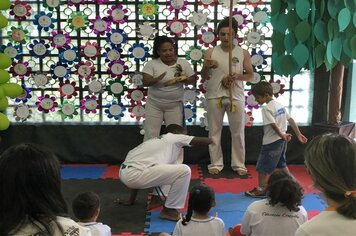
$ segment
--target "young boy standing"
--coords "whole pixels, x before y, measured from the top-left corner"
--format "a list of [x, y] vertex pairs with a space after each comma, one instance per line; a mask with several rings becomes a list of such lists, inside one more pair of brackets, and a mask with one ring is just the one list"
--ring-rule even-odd
[[287, 133], [287, 122], [290, 124], [299, 141], [303, 144], [307, 142], [307, 138], [302, 134], [294, 120], [289, 115], [284, 106], [273, 100], [273, 90], [270, 83], [263, 81], [253, 85], [251, 91], [259, 105], [266, 103], [266, 106], [262, 108], [263, 128], [264, 132], [263, 143], [257, 162], [256, 167], [258, 174], [258, 180], [259, 186], [244, 194], [248, 196], [260, 198], [266, 197], [266, 193], [265, 189], [266, 185], [266, 178], [277, 168], [287, 172], [289, 172], [286, 163], [286, 157], [285, 155], [287, 147], [287, 143], [291, 140], [291, 134]]

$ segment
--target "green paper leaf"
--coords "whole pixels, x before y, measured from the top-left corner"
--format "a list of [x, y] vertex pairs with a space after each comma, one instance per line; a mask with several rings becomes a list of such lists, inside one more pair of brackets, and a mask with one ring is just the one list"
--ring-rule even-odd
[[273, 24], [272, 24], [274, 29], [279, 32], [283, 33], [285, 32], [287, 28], [286, 23], [286, 16], [283, 12], [283, 14], [279, 14], [275, 16], [275, 22], [277, 23]]
[[299, 43], [293, 50], [292, 55], [294, 59], [297, 63], [300, 68], [303, 67], [308, 60], [309, 58], [309, 51], [307, 47], [303, 44]]
[[325, 5], [325, 0], [321, 0], [320, 3], [320, 16], [323, 16], [325, 11], [325, 7], [326, 3]]
[[295, 47], [297, 43], [297, 42], [293, 33], [289, 33], [285, 35], [284, 41], [285, 51], [288, 53], [292, 53], [292, 51]]
[[356, 12], [354, 12], [353, 17], [353, 24], [355, 28], [356, 26]]
[[309, 15], [310, 9], [310, 5], [309, 0], [298, 0], [296, 3], [296, 11], [299, 17], [303, 20], [307, 19]]
[[320, 67], [324, 62], [326, 50], [325, 46], [321, 44], [317, 44], [319, 45], [315, 48], [315, 55], [316, 67]]
[[342, 42], [341, 38], [335, 38], [332, 42], [332, 53], [333, 57], [339, 61], [340, 61], [341, 54], [342, 50]]
[[356, 56], [356, 35], [355, 35], [351, 38], [350, 42], [350, 46], [352, 54], [352, 58], [354, 58], [355, 60]]
[[356, 1], [352, 0], [344, 0], [344, 3], [346, 7], [347, 8], [351, 11], [349, 12], [355, 12], [356, 10]]
[[332, 64], [333, 60], [332, 51], [332, 41], [330, 41], [327, 43], [326, 52], [326, 59], [328, 60], [325, 60], [329, 62], [328, 63]]
[[351, 15], [350, 11], [346, 8], [342, 9], [339, 13], [338, 18], [339, 31], [341, 32], [345, 30], [345, 29], [349, 24], [351, 19]]
[[327, 28], [328, 32], [328, 39], [332, 39], [333, 37], [334, 29], [333, 27], [334, 23], [333, 25], [333, 21], [331, 18], [328, 22]]
[[311, 27], [307, 21], [301, 21], [295, 28], [295, 34], [296, 38], [299, 42], [303, 42], [310, 38], [311, 31]]
[[298, 0], [286, 0], [286, 1], [288, 5], [287, 7], [288, 11], [294, 9], [296, 5], [296, 1]]
[[343, 53], [345, 54], [350, 58], [352, 58], [352, 51], [350, 45], [350, 41], [351, 39], [346, 38], [343, 43]]
[[298, 16], [296, 12], [297, 11], [292, 10], [288, 12], [286, 16], [286, 25], [289, 30], [289, 31], [293, 31], [296, 26], [299, 23], [300, 19], [299, 21]]
[[283, 75], [280, 65], [281, 65], [280, 62], [281, 57], [276, 54], [273, 54], [272, 57], [272, 64], [274, 72], [279, 75]]
[[299, 69], [299, 67], [291, 55], [285, 55], [280, 58], [280, 62], [281, 68], [283, 75], [287, 76], [289, 75], [296, 74], [295, 71]]
[[327, 8], [330, 15], [333, 19], [337, 19], [337, 15], [344, 6], [343, 1], [339, 0], [329, 0], [325, 1], [327, 2]]
[[319, 42], [324, 42], [327, 40], [328, 34], [327, 36], [327, 31], [326, 26], [324, 22], [320, 20], [318, 20], [315, 25], [314, 28], [314, 34], [316, 38]]
[[271, 16], [273, 16], [281, 11], [281, 6], [282, 2], [278, 0], [272, 0], [271, 3]]
[[340, 62], [346, 67], [348, 67], [351, 63], [352, 60], [351, 60], [349, 56], [344, 53], [344, 50], [341, 54]]
[[281, 55], [282, 54], [283, 54], [285, 50], [284, 43], [284, 39], [285, 35], [279, 32], [275, 31], [274, 30], [271, 39], [273, 51], [273, 53], [275, 52]]

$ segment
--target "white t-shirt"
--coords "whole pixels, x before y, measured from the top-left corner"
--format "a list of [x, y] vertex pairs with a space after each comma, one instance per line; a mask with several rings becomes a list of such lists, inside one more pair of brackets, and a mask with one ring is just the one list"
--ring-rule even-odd
[[[92, 235], [90, 229], [87, 228], [80, 225], [71, 219], [69, 218], [57, 216], [57, 221], [58, 223], [63, 229], [64, 234], [63, 235], [57, 225], [53, 221], [54, 233], [54, 234], [50, 236], [90, 236]], [[37, 227], [36, 227], [32, 224], [27, 224], [18, 231], [17, 231], [15, 235], [35, 235], [39, 234], [39, 231]]]
[[90, 229], [92, 236], [111, 236], [111, 228], [108, 226], [99, 222], [78, 222], [78, 224], [85, 227]]
[[298, 212], [292, 211], [285, 207], [280, 204], [273, 206], [269, 204], [268, 199], [264, 199], [262, 200], [256, 201], [250, 204], [247, 209], [243, 217], [241, 228], [241, 233], [246, 235], [255, 236], [290, 236], [294, 235], [298, 227], [307, 221], [307, 212], [303, 206], [299, 206], [300, 210]]
[[157, 138], [149, 139], [130, 151], [129, 152], [123, 164], [128, 166], [132, 166], [138, 169], [142, 169], [159, 164], [175, 164], [183, 146], [189, 146], [190, 142], [195, 137], [181, 134], [177, 134], [167, 133]]
[[263, 145], [270, 144], [282, 138], [273, 130], [273, 129], [270, 124], [275, 123], [276, 125], [283, 134], [287, 131], [288, 121], [290, 117], [287, 111], [284, 106], [274, 100], [271, 100], [270, 102], [266, 104], [267, 105], [262, 108], [263, 128], [264, 132], [263, 141]]
[[309, 221], [299, 227], [295, 235], [296, 236], [356, 236], [356, 219], [347, 218], [340, 214], [335, 211], [323, 211], [318, 215], [314, 217]]
[[[214, 69], [210, 69], [211, 74], [207, 84], [207, 91], [205, 95], [206, 99], [211, 99], [223, 97], [229, 97], [230, 95], [229, 89], [224, 88], [221, 83], [223, 77], [229, 74], [229, 64], [228, 60], [229, 56], [229, 53], [222, 50], [220, 45], [213, 48], [211, 59], [216, 60], [218, 63], [218, 67]], [[243, 67], [244, 55], [243, 50], [240, 46], [235, 46], [232, 51], [232, 73], [243, 74]], [[245, 101], [244, 92], [244, 85], [243, 81], [235, 80], [235, 84], [232, 90], [233, 99], [240, 101]]]
[[166, 71], [166, 74], [163, 79], [159, 81], [155, 84], [148, 87], [148, 98], [160, 103], [168, 103], [180, 101], [183, 101], [184, 93], [183, 83], [179, 83], [169, 86], [164, 86], [164, 83], [172, 79], [174, 79], [174, 75], [176, 71], [176, 65], [180, 64], [183, 70], [182, 75], [186, 75], [188, 77], [192, 76], [195, 74], [191, 66], [187, 60], [178, 57], [176, 64], [169, 66], [162, 62], [160, 58], [157, 58], [147, 62], [142, 70], [142, 72], [152, 76], [155, 78], [159, 76]]
[[224, 223], [221, 218], [215, 217], [211, 217], [207, 219], [197, 219], [192, 217], [188, 224], [184, 226], [182, 223], [182, 219], [177, 222], [174, 230], [172, 236], [224, 236], [226, 235]]

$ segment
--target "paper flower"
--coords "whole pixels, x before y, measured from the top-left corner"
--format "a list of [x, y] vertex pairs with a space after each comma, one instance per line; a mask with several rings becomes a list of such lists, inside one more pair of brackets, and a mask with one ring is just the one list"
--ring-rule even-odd
[[79, 62], [80, 54], [78, 47], [75, 47], [69, 46], [65, 48], [61, 48], [60, 51], [59, 57], [61, 62], [66, 64], [68, 65], [72, 65], [77, 62]]
[[198, 4], [199, 6], [203, 6], [205, 10], [206, 9], [210, 7], [214, 7], [216, 5], [217, 1], [215, 0], [198, 0]]
[[196, 102], [198, 98], [199, 92], [194, 89], [185, 89], [184, 92], [184, 96], [183, 100], [184, 104], [188, 103], [192, 104], [196, 104], [194, 103]]
[[94, 34], [100, 35], [104, 35], [106, 33], [110, 31], [111, 27], [111, 22], [104, 19], [99, 16], [97, 16], [96, 19], [90, 20], [91, 25], [88, 27], [93, 30]]
[[93, 0], [93, 2], [99, 5], [101, 4], [105, 4], [109, 2], [109, 0]]
[[193, 12], [191, 17], [189, 19], [190, 23], [191, 21], [192, 27], [193, 27], [197, 26], [198, 28], [205, 25], [206, 27], [207, 25], [207, 23], [211, 20], [208, 17], [209, 14], [206, 12], [199, 11], [197, 12]]
[[98, 56], [100, 55], [101, 47], [96, 43], [98, 42], [86, 42], [85, 45], [81, 46], [80, 47], [81, 52], [80, 53], [84, 58], [88, 60], [90, 59], [94, 59]]
[[128, 50], [130, 54], [129, 55], [130, 58], [134, 58], [134, 59], [138, 64], [140, 61], [144, 62], [149, 55], [148, 50], [149, 52], [149, 48], [144, 45], [146, 44], [140, 43], [134, 43], [130, 49]]
[[27, 119], [31, 117], [32, 111], [28, 105], [22, 104], [18, 104], [20, 105], [15, 106], [13, 116], [14, 116], [16, 121], [20, 121], [23, 122], [27, 120]]
[[147, 93], [147, 91], [141, 88], [142, 89], [132, 89], [128, 91], [127, 98], [130, 102], [131, 105], [141, 104], [146, 101]]
[[276, 98], [280, 97], [278, 96], [282, 94], [283, 94], [285, 90], [284, 89], [285, 85], [281, 83], [280, 79], [275, 81], [271, 80], [269, 82], [271, 85], [273, 89], [273, 93]]
[[48, 8], [48, 10], [52, 11], [57, 8], [59, 8], [60, 4], [60, 0], [44, 0], [43, 2], [43, 6], [46, 8]]
[[51, 35], [48, 39], [51, 41], [51, 45], [56, 48], [64, 48], [68, 46], [68, 45], [71, 41], [71, 39], [68, 33], [64, 33], [64, 32], [60, 30], [58, 31], [53, 31], [52, 30]]
[[248, 20], [247, 19], [248, 15], [247, 14], [243, 14], [242, 11], [238, 10], [235, 8], [232, 13], [233, 16], [236, 20], [238, 24], [238, 28], [241, 29], [242, 29], [248, 24]]
[[66, 97], [67, 99], [71, 99], [71, 98], [76, 96], [78, 95], [77, 91], [79, 91], [79, 87], [77, 86], [76, 88], [76, 82], [72, 81], [72, 82], [68, 79], [64, 81], [66, 82], [60, 82], [58, 90], [60, 92], [61, 96], [62, 97]]
[[34, 39], [31, 44], [28, 45], [29, 49], [29, 52], [33, 57], [38, 58], [44, 58], [48, 55], [50, 54], [50, 49], [49, 51], [50, 45], [48, 44], [46, 44], [45, 40], [42, 39], [38, 40]]
[[172, 36], [173, 35], [177, 35], [175, 36], [179, 37], [187, 32], [187, 28], [188, 26], [185, 20], [174, 17], [172, 20], [167, 22], [167, 25]]
[[57, 79], [61, 80], [65, 78], [68, 78], [70, 74], [71, 70], [67, 65], [61, 62], [57, 62], [56, 64], [52, 64], [50, 67], [50, 71], [53, 79]]
[[76, 68], [75, 74], [79, 75], [79, 79], [84, 80], [88, 80], [93, 76], [95, 75], [95, 67], [91, 61], [88, 61], [84, 62], [82, 61], [74, 67]]
[[106, 41], [112, 45], [114, 46], [118, 46], [123, 43], [126, 43], [127, 41], [128, 36], [127, 35], [123, 30], [117, 29], [113, 29], [108, 33], [106, 35]]
[[201, 64], [204, 56], [205, 50], [204, 50], [199, 46], [190, 46], [189, 50], [186, 53], [186, 58], [187, 60], [191, 60], [192, 64], [197, 64], [197, 63]]
[[196, 108], [191, 106], [192, 105], [186, 105], [184, 108], [184, 112], [185, 120], [189, 122], [190, 122], [194, 121], [192, 120], [195, 119], [197, 115], [196, 114]]
[[170, 0], [166, 3], [169, 5], [168, 8], [169, 11], [176, 11], [174, 12], [184, 11], [188, 8], [186, 7], [188, 3], [187, 0]]
[[266, 67], [267, 65], [266, 57], [267, 59], [267, 57], [262, 50], [260, 50], [257, 52], [256, 53], [256, 49], [253, 49], [251, 53], [251, 64], [256, 68], [261, 69]]
[[43, 29], [45, 31], [49, 31], [49, 30], [54, 28], [54, 24], [57, 20], [54, 18], [52, 18], [52, 13], [46, 13], [42, 11], [40, 12], [34, 16], [35, 20], [34, 18], [33, 24], [37, 26], [37, 28], [39, 31]]
[[107, 115], [108, 118], [114, 118], [115, 120], [119, 120], [120, 118], [124, 116], [124, 111], [126, 110], [125, 106], [121, 103], [116, 103], [118, 102], [114, 101], [113, 102], [106, 105], [105, 107], [106, 109], [104, 111]]
[[257, 7], [255, 9], [254, 7], [254, 12], [252, 12], [253, 19], [254, 23], [262, 25], [266, 26], [265, 25], [269, 22], [270, 22], [269, 10], [265, 7], [266, 8], [261, 9]]
[[59, 113], [61, 115], [62, 119], [68, 119], [66, 118], [72, 119], [77, 115], [79, 114], [77, 110], [78, 110], [79, 106], [74, 104], [73, 102], [65, 100], [64, 102], [63, 100], [63, 104], [58, 106], [58, 110], [57, 113]]
[[106, 87], [106, 91], [107, 91], [109, 95], [114, 95], [116, 96], [125, 94], [123, 93], [128, 90], [124, 83], [125, 82], [120, 81], [120, 79], [117, 79], [109, 81], [107, 86]]
[[83, 0], [67, 0], [68, 7], [69, 6], [78, 6], [85, 1]]
[[11, 43], [7, 43], [7, 45], [1, 45], [0, 50], [0, 52], [5, 54], [11, 58], [11, 59], [15, 59], [19, 60], [23, 52], [22, 51], [22, 47], [19, 45], [14, 45]]
[[103, 92], [103, 87], [104, 87], [103, 83], [101, 79], [98, 79], [94, 77], [90, 79], [92, 80], [88, 83], [88, 89], [89, 93], [95, 94], [99, 94]]
[[264, 38], [263, 34], [261, 30], [251, 29], [245, 35], [245, 44], [250, 47], [256, 47], [256, 45], [261, 45], [263, 42]]
[[13, 77], [17, 77], [17, 75], [19, 79], [23, 79], [26, 77], [30, 76], [30, 74], [32, 70], [31, 66], [30, 68], [28, 62], [24, 62], [21, 60], [17, 61], [19, 62], [13, 62], [11, 68], [10, 66], [9, 72], [12, 73]]
[[208, 27], [207, 29], [201, 29], [201, 34], [198, 34], [198, 42], [206, 47], [213, 46], [213, 47], [216, 46], [217, 40], [216, 36], [215, 35], [214, 30], [212, 28]]
[[200, 117], [200, 125], [201, 127], [205, 127], [206, 132], [207, 131], [209, 130], [208, 128], [208, 124], [207, 113], [206, 111], [203, 115], [203, 117]]
[[54, 112], [56, 107], [58, 107], [58, 103], [56, 102], [56, 98], [55, 96], [51, 96], [47, 94], [43, 95], [45, 96], [39, 96], [37, 101], [35, 104], [38, 108], [37, 107], [38, 111], [45, 113]]
[[253, 123], [254, 119], [252, 116], [252, 112], [250, 111], [245, 111], [245, 120], [244, 118], [245, 122], [245, 126], [250, 127], [252, 126], [252, 121]]
[[98, 101], [97, 98], [95, 95], [90, 96], [88, 95], [83, 99], [81, 99], [80, 104], [80, 109], [85, 111], [85, 113], [95, 113], [98, 111], [95, 109], [99, 109], [100, 107], [99, 99]]
[[260, 4], [264, 4], [263, 0], [247, 0], [246, 3], [246, 5], [250, 5], [254, 7], [254, 8], [258, 6]]
[[10, 8], [10, 15], [13, 15], [16, 21], [17, 20], [26, 20], [31, 14], [32, 7], [27, 3], [26, 2], [22, 2], [18, 0], [16, 0], [15, 3], [12, 4]]
[[139, 29], [137, 30], [137, 34], [145, 39], [153, 39], [158, 31], [158, 30], [154, 28], [154, 24], [153, 24], [149, 22], [143, 22], [143, 24], [139, 24]]
[[39, 88], [45, 88], [45, 87], [48, 83], [50, 79], [46, 74], [38, 72], [39, 73], [32, 74], [32, 78], [33, 84]]
[[85, 30], [88, 26], [89, 23], [88, 16], [82, 12], [78, 11], [80, 12], [74, 12], [71, 14], [70, 14], [67, 22], [69, 27], [72, 29], [77, 30]]
[[259, 105], [251, 91], [248, 91], [247, 96], [245, 96], [245, 106], [250, 110], [254, 109], [258, 109], [259, 107]]
[[152, 1], [148, 1], [144, 0], [143, 3], [138, 5], [139, 10], [138, 14], [144, 16], [142, 17], [146, 20], [153, 20], [156, 14], [157, 15], [159, 11], [159, 6]]
[[144, 119], [145, 113], [145, 108], [140, 104], [136, 104], [138, 105], [134, 105], [134, 106], [129, 108], [128, 111], [130, 112], [130, 116], [133, 118], [136, 118], [137, 121], [140, 121], [143, 117]]
[[123, 7], [123, 5], [119, 4], [115, 5], [114, 5], [107, 11], [108, 17], [109, 20], [117, 24], [122, 24], [126, 22], [128, 18], [128, 14], [127, 16], [128, 10]]
[[15, 102], [18, 103], [20, 102], [25, 103], [32, 97], [30, 88], [27, 88], [25, 84], [22, 84], [21, 87], [23, 88], [23, 92], [20, 96], [15, 99]]
[[223, 4], [221, 5], [225, 8], [229, 8], [230, 6], [230, 1], [232, 1], [232, 6], [238, 5], [237, 4], [238, 0], [218, 0], [220, 4]]
[[112, 46], [114, 47], [109, 47], [105, 48], [105, 52], [101, 55], [104, 57], [105, 57], [105, 62], [110, 62], [115, 61], [121, 58], [121, 54], [123, 51], [122, 49], [116, 46]]
[[208, 80], [203, 80], [203, 78], [200, 82], [199, 86], [198, 86], [200, 93], [201, 91], [204, 95], [206, 93]]
[[118, 78], [122, 78], [122, 75], [126, 75], [127, 74], [128, 66], [126, 66], [122, 60], [118, 59], [118, 60], [110, 62], [108, 66], [108, 72], [111, 76], [112, 78], [116, 77]]
[[136, 73], [132, 73], [130, 76], [130, 80], [129, 80], [130, 82], [135, 88], [140, 87], [143, 85], [143, 77], [142, 73], [138, 72], [134, 72]]
[[254, 76], [253, 80], [247, 82], [246, 85], [250, 86], [251, 85], [259, 83], [261, 81], [266, 81], [264, 74], [263, 76], [263, 71], [258, 71], [260, 72], [254, 72]]
[[26, 39], [30, 38], [29, 37], [29, 34], [28, 36], [29, 31], [21, 26], [20, 25], [16, 27], [14, 26], [10, 27], [12, 28], [7, 32], [8, 37], [9, 35], [9, 40], [14, 42], [22, 44], [26, 44]]

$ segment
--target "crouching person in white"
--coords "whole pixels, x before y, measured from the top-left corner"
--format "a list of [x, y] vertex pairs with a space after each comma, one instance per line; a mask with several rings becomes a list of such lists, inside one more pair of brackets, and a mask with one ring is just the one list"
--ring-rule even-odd
[[211, 139], [204, 137], [197, 137], [185, 135], [183, 127], [175, 124], [172, 124], [166, 127], [166, 134], [154, 139], [147, 140], [129, 152], [124, 162], [121, 166], [120, 173], [120, 179], [126, 186], [132, 189], [130, 199], [124, 204], [132, 205], [136, 199], [137, 189], [143, 189], [165, 185], [171, 186], [163, 208], [160, 214], [160, 218], [175, 221], [179, 220], [180, 216], [178, 209], [183, 209], [191, 177], [191, 172], [190, 167], [184, 164], [177, 164], [177, 159], [183, 146], [208, 145], [212, 143]]

